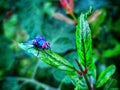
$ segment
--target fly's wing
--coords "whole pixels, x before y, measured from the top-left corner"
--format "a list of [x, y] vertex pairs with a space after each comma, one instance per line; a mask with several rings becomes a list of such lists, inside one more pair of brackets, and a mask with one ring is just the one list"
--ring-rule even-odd
[[40, 40], [45, 40], [46, 42], [46, 40], [43, 36], [39, 35], [37, 37], [36, 35], [36, 39], [39, 43]]
[[49, 50], [50, 46], [49, 42], [47, 42], [45, 38], [43, 36], [39, 35], [36, 37], [37, 44], [38, 42], [38, 47], [41, 47], [41, 49], [44, 44], [47, 50], [48, 48]]
[[22, 44], [26, 44], [28, 47], [29, 48], [35, 47], [34, 46], [33, 44], [34, 40], [29, 40], [31, 41], [27, 41]]

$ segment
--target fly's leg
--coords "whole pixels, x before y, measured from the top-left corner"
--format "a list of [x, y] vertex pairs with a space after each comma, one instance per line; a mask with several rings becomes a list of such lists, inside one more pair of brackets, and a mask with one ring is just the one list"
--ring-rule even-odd
[[33, 48], [34, 47], [30, 47], [28, 48], [26, 49], [28, 50]]
[[37, 55], [38, 57], [39, 53], [39, 49], [37, 47], [37, 52], [38, 50]]
[[39, 50], [37, 53], [37, 57], [39, 54]]

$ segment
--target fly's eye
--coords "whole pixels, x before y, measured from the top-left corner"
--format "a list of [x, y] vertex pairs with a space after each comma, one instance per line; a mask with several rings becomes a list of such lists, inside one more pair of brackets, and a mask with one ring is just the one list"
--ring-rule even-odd
[[42, 47], [44, 49], [47, 47], [46, 44], [43, 44]]

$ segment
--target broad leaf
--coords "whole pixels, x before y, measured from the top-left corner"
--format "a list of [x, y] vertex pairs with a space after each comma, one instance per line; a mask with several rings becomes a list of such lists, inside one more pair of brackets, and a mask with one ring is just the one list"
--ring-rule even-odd
[[64, 73], [68, 73], [66, 74], [70, 77], [73, 84], [76, 85], [76, 84], [83, 85], [85, 89], [87, 87], [85, 82], [86, 81], [82, 82], [84, 80], [82, 76], [82, 81], [79, 79], [77, 74], [73, 66], [71, 65], [73, 64], [71, 64], [65, 59], [49, 50], [45, 50], [39, 49], [39, 53], [39, 55], [37, 56], [38, 52], [38, 50], [34, 49], [36, 48], [31, 48], [32, 46], [31, 45], [20, 43], [22, 44], [19, 44], [20, 47], [26, 51], [26, 52], [31, 53], [36, 56], [40, 59], [41, 60], [46, 63], [52, 66], [62, 70], [66, 72]]
[[[117, 87], [117, 80], [113, 79], [109, 79], [111, 80], [108, 80], [107, 84], [105, 85], [104, 90], [111, 90], [111, 88], [115, 88]], [[117, 89], [115, 89], [115, 90], [116, 90]]]
[[[74, 71], [74, 67], [66, 60], [60, 56], [54, 53], [49, 50], [45, 50], [39, 49], [39, 51], [35, 49], [36, 48], [29, 48], [33, 46], [26, 44], [21, 43], [23, 44], [19, 44], [20, 47], [29, 53], [31, 53], [36, 56], [41, 60], [50, 65], [62, 70], [66, 71], [70, 71], [70, 72]], [[37, 53], [39, 52], [39, 54]], [[38, 57], [37, 55], [38, 54]]]
[[36, 48], [31, 48], [32, 46], [31, 45], [20, 43], [22, 44], [19, 44], [20, 47], [26, 51], [26, 52], [31, 53], [36, 56], [40, 59], [41, 60], [46, 63], [52, 66], [62, 70], [66, 73], [67, 73], [68, 77], [69, 76], [71, 80], [74, 85], [78, 84], [84, 88], [87, 88], [87, 86], [85, 82], [83, 77], [82, 76], [80, 80], [78, 76], [78, 75], [75, 70], [73, 66], [71, 65], [73, 64], [71, 64], [65, 59], [49, 50], [45, 50], [39, 49], [39, 53], [39, 55], [37, 56], [38, 52], [38, 50], [34, 49]]
[[64, 83], [69, 84], [71, 83], [71, 79], [68, 77], [66, 73], [61, 70], [59, 70], [55, 68], [53, 70], [52, 68], [52, 73], [55, 79], [60, 82]]
[[116, 69], [115, 65], [111, 65], [105, 69], [100, 75], [98, 78], [96, 85], [97, 88], [101, 87], [103, 85], [109, 80], [107, 79], [111, 79], [110, 78], [114, 73]]
[[92, 82], [95, 82], [96, 78], [96, 70], [95, 65], [92, 59], [92, 46], [91, 33], [87, 20], [86, 16], [87, 17], [85, 14], [81, 14], [79, 19], [78, 20], [78, 24], [76, 28], [76, 40], [77, 48], [79, 59], [79, 63], [86, 68], [88, 68], [88, 74], [93, 77], [94, 81]]
[[[116, 46], [114, 48], [103, 51], [103, 57], [108, 58], [113, 57], [119, 55], [120, 55], [120, 44], [116, 44]], [[112, 52], [112, 53], [111, 54], [111, 52]]]

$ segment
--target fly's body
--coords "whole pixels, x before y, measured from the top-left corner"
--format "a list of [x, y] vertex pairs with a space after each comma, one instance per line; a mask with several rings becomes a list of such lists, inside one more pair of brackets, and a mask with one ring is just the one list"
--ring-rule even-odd
[[45, 41], [47, 40], [43, 37], [39, 35], [40, 36], [38, 36], [33, 40], [32, 41], [32, 45], [38, 48], [47, 49], [51, 48], [50, 47], [50, 45], [48, 41]]

